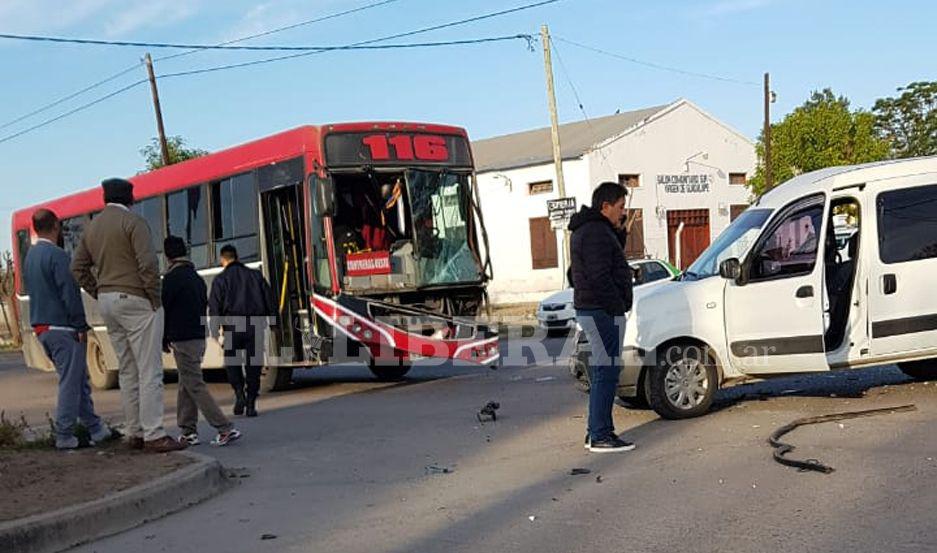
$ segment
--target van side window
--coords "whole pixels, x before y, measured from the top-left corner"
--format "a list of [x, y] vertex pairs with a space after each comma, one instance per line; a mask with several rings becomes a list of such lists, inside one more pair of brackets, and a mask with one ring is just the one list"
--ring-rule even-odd
[[882, 263], [891, 264], [937, 257], [937, 184], [880, 193], [877, 203], [878, 219], [879, 254]]
[[778, 224], [774, 225], [767, 240], [762, 243], [758, 251], [753, 255], [750, 271], [750, 281], [758, 280], [782, 278], [811, 274], [816, 263], [823, 212], [823, 204], [817, 204], [797, 211], [787, 216]]

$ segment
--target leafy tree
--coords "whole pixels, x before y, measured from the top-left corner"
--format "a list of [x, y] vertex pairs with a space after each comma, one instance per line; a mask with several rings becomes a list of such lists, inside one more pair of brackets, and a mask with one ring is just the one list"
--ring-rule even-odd
[[[771, 125], [772, 155], [772, 170], [775, 186], [799, 174], [833, 166], [869, 162], [888, 158], [890, 147], [888, 142], [875, 133], [875, 118], [872, 113], [862, 110], [851, 110], [848, 99], [843, 96], [836, 97], [831, 89], [814, 91], [806, 102], [784, 117], [782, 121]], [[762, 132], [756, 148], [760, 163], [749, 184], [754, 194], [759, 195], [765, 192], [764, 155], [764, 137]]]
[[873, 106], [876, 129], [880, 136], [891, 143], [891, 156], [897, 158], [904, 158], [937, 154], [937, 82], [912, 82], [908, 86], [897, 88], [901, 96], [878, 99]]
[[[169, 165], [195, 158], [200, 157], [209, 153], [207, 151], [195, 148], [187, 148], [185, 140], [179, 135], [175, 136], [167, 137], [167, 142], [169, 154]], [[158, 138], [154, 137], [147, 146], [140, 150], [141, 155], [145, 158], [146, 164], [146, 171], [158, 169], [164, 166], [162, 158], [161, 147]]]

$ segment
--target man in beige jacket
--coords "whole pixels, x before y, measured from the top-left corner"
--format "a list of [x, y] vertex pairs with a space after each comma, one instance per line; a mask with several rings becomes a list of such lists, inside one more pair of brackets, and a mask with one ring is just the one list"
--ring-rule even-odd
[[109, 179], [102, 182], [106, 207], [85, 229], [72, 261], [72, 272], [82, 288], [98, 300], [98, 307], [118, 358], [121, 396], [130, 447], [153, 452], [166, 452], [186, 447], [167, 435], [163, 427], [163, 372], [161, 351], [164, 317], [161, 301], [159, 268], [151, 231], [143, 218], [128, 209], [133, 202], [133, 184], [123, 179]]

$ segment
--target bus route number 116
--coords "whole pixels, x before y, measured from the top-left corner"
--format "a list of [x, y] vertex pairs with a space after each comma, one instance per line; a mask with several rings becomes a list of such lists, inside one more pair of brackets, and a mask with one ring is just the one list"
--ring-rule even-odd
[[[420, 135], [398, 134], [391, 135], [381, 134], [374, 134], [363, 137], [362, 143], [368, 147], [371, 159], [375, 161], [400, 160], [445, 161], [449, 158], [449, 151], [444, 137], [433, 135]], [[393, 150], [394, 156], [391, 155], [391, 147]]]

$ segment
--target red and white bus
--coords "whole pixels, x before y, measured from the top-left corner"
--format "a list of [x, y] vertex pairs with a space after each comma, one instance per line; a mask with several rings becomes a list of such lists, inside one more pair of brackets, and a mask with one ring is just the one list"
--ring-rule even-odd
[[[235, 245], [244, 263], [261, 269], [270, 282], [279, 304], [279, 324], [270, 330], [263, 384], [268, 389], [288, 384], [293, 369], [343, 360], [363, 353], [376, 377], [388, 379], [403, 377], [414, 358], [437, 357], [492, 363], [498, 359], [497, 332], [474, 320], [487, 301], [486, 286], [491, 274], [470, 146], [465, 129], [441, 125], [410, 123], [352, 123], [302, 127], [133, 177], [135, 200], [132, 209], [148, 220], [163, 265], [162, 242], [167, 233], [183, 237], [189, 245], [191, 259], [208, 283], [220, 272], [219, 251], [226, 243]], [[19, 269], [32, 240], [31, 214], [40, 207], [52, 209], [63, 220], [65, 250], [73, 253], [85, 225], [104, 207], [101, 189], [97, 187], [14, 212], [13, 245], [17, 269], [17, 311], [27, 365], [51, 371], [52, 366], [32, 332], [28, 316], [28, 294]], [[100, 389], [116, 386], [117, 360], [93, 300], [84, 298], [92, 331], [89, 335], [88, 360], [92, 383]], [[209, 339], [204, 368], [221, 368], [224, 364], [219, 346]], [[167, 368], [174, 368], [171, 356], [164, 357]]]

